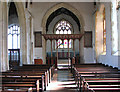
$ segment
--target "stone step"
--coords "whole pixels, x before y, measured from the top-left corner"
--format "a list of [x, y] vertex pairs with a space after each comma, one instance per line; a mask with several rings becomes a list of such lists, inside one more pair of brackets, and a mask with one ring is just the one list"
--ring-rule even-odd
[[62, 60], [58, 60], [58, 64], [68, 64], [68, 59], [64, 59]]

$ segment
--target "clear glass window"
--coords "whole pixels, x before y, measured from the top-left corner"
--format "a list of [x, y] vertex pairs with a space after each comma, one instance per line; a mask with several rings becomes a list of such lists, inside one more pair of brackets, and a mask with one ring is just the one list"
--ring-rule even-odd
[[[56, 24], [56, 27], [55, 30], [56, 30], [56, 34], [71, 34], [72, 33], [72, 27], [71, 24], [68, 21], [65, 20], [62, 20], [60, 21]], [[60, 39], [57, 41], [56, 45], [58, 45], [58, 48], [68, 48], [68, 40], [67, 39], [64, 39], [63, 41]], [[72, 46], [71, 46], [71, 39], [69, 40], [69, 48], [72, 48]], [[57, 46], [56, 47], [57, 47]]]
[[16, 25], [12, 25], [14, 26], [10, 26], [8, 29], [8, 49], [20, 49], [20, 27]]

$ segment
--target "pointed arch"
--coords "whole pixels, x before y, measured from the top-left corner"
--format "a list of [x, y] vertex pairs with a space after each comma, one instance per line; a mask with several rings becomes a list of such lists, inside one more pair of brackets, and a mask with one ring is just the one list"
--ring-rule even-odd
[[84, 30], [84, 21], [82, 16], [79, 11], [70, 5], [66, 3], [60, 3], [56, 5], [55, 5], [46, 12], [42, 20], [42, 25], [41, 25], [43, 28], [43, 33], [46, 33], [46, 23], [48, 18], [52, 13], [60, 8], [62, 8], [62, 7], [67, 9], [76, 15], [80, 22], [81, 26], [81, 31], [83, 34]]
[[[24, 61], [27, 61], [27, 39], [26, 35], [27, 37], [26, 26], [26, 20], [24, 7], [22, 2], [15, 2], [16, 7], [18, 12], [18, 16], [20, 17], [18, 17], [21, 30], [21, 52], [20, 52], [22, 56], [20, 57], [22, 57], [21, 64], [28, 63]], [[22, 61], [23, 61], [23, 62], [22, 63]]]
[[[84, 33], [84, 25], [85, 27], [84, 19], [78, 10], [76, 9], [72, 6], [66, 3], [59, 3], [55, 5], [48, 10], [43, 17], [41, 27], [42, 25], [43, 30], [43, 34], [46, 34], [46, 26], [47, 20], [52, 13], [61, 8], [64, 8], [72, 12], [78, 19], [80, 23], [80, 31], [81, 29], [80, 33]], [[43, 44], [42, 45], [44, 46], [42, 51], [44, 60], [46, 61], [46, 43], [45, 39], [41, 40], [44, 42], [42, 42]], [[82, 48], [79, 50], [83, 53], [84, 52], [83, 49], [84, 48], [83, 45], [84, 44], [82, 44], [80, 48]], [[83, 38], [82, 38], [80, 42], [81, 43], [83, 43]], [[84, 62], [84, 60], [85, 59], [81, 58], [81, 61]], [[84, 53], [82, 56], [82, 54], [79, 56], [84, 57]]]
[[14, 2], [14, 4], [15, 4], [18, 16], [19, 24], [21, 33], [20, 31], [20, 44], [21, 42], [20, 46], [20, 50], [21, 48], [20, 53], [20, 57], [21, 57], [20, 61], [20, 65], [28, 63], [27, 62], [27, 39], [26, 35], [27, 37], [26, 27], [26, 23], [25, 10], [23, 4], [24, 3], [20, 0], [19, 2], [16, 2], [16, 0], [11, 0], [7, 3], [9, 4], [10, 2]]

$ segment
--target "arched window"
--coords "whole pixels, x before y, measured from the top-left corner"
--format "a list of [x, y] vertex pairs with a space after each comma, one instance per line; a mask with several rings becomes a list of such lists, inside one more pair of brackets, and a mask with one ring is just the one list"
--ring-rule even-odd
[[105, 9], [104, 7], [103, 14], [103, 52], [106, 52], [106, 27], [105, 14]]
[[[56, 34], [71, 34], [72, 32], [72, 28], [71, 24], [67, 21], [63, 19], [64, 20], [59, 21], [56, 25], [55, 28]], [[68, 48], [68, 41], [69, 40], [65, 39], [62, 41], [60, 38], [56, 44], [58, 45], [58, 48]], [[69, 41], [69, 48], [72, 48], [71, 42], [71, 38]]]
[[8, 30], [8, 49], [20, 49], [20, 27], [16, 25], [13, 25], [9, 27]]

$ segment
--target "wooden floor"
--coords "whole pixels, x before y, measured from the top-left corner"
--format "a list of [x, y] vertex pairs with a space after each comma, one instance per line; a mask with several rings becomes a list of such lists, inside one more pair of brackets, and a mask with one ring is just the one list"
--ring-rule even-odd
[[47, 92], [67, 92], [65, 91], [72, 92], [77, 92], [77, 88], [72, 74], [71, 75], [70, 70], [66, 69], [65, 70], [63, 69], [59, 70], [55, 70], [55, 71], [52, 81], [49, 85], [47, 89]]

